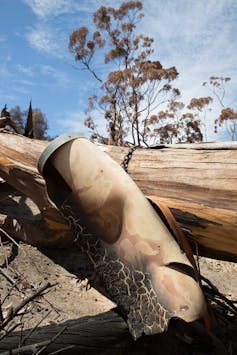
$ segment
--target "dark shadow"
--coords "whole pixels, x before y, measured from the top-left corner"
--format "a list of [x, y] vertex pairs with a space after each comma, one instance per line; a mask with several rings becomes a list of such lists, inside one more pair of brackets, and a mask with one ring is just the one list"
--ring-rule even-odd
[[18, 254], [18, 246], [16, 244], [9, 242], [11, 250], [10, 251], [9, 257], [8, 255], [5, 260], [0, 266], [0, 268], [5, 268], [9, 265], [10, 265], [12, 261], [14, 261]]
[[[115, 312], [110, 311], [93, 316], [84, 317], [74, 320], [70, 320], [60, 324], [41, 327], [38, 327], [21, 346], [37, 343], [51, 339], [64, 329], [61, 335], [52, 343], [43, 354], [47, 354], [65, 348], [65, 351], [60, 351], [60, 354], [108, 354], [119, 355], [123, 354], [130, 355], [156, 354], [163, 355], [188, 355], [195, 354], [210, 355], [217, 354], [215, 347], [207, 337], [200, 338], [200, 334], [194, 334], [187, 325], [176, 320], [171, 321], [167, 332], [158, 335], [150, 336], [145, 336], [136, 341], [134, 341], [129, 333], [125, 323], [122, 320]], [[12, 333], [0, 342], [0, 351], [9, 350], [14, 349], [18, 347], [20, 336], [22, 340], [32, 331], [29, 329], [22, 332], [18, 331]], [[222, 351], [221, 355], [226, 355]]]
[[70, 273], [76, 276], [79, 280], [83, 280], [87, 278], [89, 286], [94, 288], [109, 299], [108, 294], [100, 281], [88, 256], [81, 251], [79, 247], [75, 244], [73, 247], [61, 249], [53, 248], [47, 248], [37, 247], [40, 251], [54, 262], [62, 267]]
[[[15, 189], [10, 185], [6, 182], [1, 182], [0, 187], [0, 214], [7, 215], [6, 224], [8, 224], [8, 219], [10, 224], [13, 219], [21, 221], [23, 219], [28, 221], [32, 221], [37, 220], [39, 216], [33, 214], [27, 203], [27, 197], [20, 192]], [[0, 231], [0, 234], [3, 241], [8, 242], [11, 246], [11, 250], [9, 255], [4, 262], [0, 267], [5, 267], [11, 263], [18, 255], [18, 248], [17, 244], [11, 242], [11, 241], [6, 235], [6, 234]]]
[[34, 215], [29, 207], [27, 203], [27, 197], [23, 194], [17, 190], [15, 189], [6, 182], [4, 182], [0, 184], [0, 213], [3, 214], [7, 215], [11, 218], [19, 218], [24, 219], [31, 220], [38, 219], [37, 214]]

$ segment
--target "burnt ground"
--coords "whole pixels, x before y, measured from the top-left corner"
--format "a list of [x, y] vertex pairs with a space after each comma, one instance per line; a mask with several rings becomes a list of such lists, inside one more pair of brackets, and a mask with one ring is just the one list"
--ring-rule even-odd
[[[95, 278], [88, 261], [83, 255], [76, 250], [53, 250], [39, 249], [35, 247], [21, 243], [17, 245], [6, 239], [2, 238], [0, 248], [0, 262], [1, 270], [4, 274], [0, 275], [0, 290], [2, 302], [7, 297], [2, 306], [3, 317], [5, 317], [11, 308], [15, 308], [23, 300], [47, 283], [56, 285], [42, 296], [39, 296], [21, 311], [21, 315], [15, 318], [15, 323], [20, 321], [21, 325], [19, 326], [22, 332], [27, 329], [31, 329], [40, 323], [40, 327], [63, 323], [69, 320], [75, 320], [85, 316], [92, 316], [103, 313], [115, 307], [113, 303], [93, 287]], [[231, 300], [237, 299], [237, 264], [229, 262], [220, 261], [204, 258], [200, 258], [201, 273], [213, 283], [221, 293]], [[227, 354], [234, 354], [234, 350], [236, 345], [236, 337], [232, 334], [228, 333]], [[223, 316], [219, 323], [220, 328], [229, 326], [225, 322], [224, 316], [227, 312], [224, 308], [221, 312]]]

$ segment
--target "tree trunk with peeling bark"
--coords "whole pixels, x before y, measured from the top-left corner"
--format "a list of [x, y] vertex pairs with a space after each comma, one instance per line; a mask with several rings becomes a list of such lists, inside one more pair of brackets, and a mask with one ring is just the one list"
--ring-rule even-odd
[[[191, 241], [194, 251], [198, 250], [199, 254], [224, 260], [237, 261], [237, 143], [203, 143], [196, 144], [162, 145], [148, 149], [140, 148], [134, 151], [128, 165], [128, 172], [146, 196], [154, 196], [169, 207], [186, 235]], [[15, 237], [35, 245], [50, 246], [67, 246], [73, 243], [74, 237], [62, 215], [49, 201], [46, 193], [44, 180], [37, 171], [37, 162], [41, 153], [49, 142], [30, 139], [19, 135], [3, 131], [0, 134], [0, 177], [9, 184], [2, 183], [0, 190], [0, 224], [3, 230]], [[129, 148], [103, 145], [99, 145], [101, 149], [111, 156], [116, 162], [121, 163], [128, 152]], [[22, 208], [26, 203], [31, 212], [29, 216], [22, 212]], [[12, 213], [8, 213], [8, 208], [14, 202], [17, 206]], [[14, 200], [13, 195], [17, 195], [16, 190], [18, 191], [18, 200]], [[36, 212], [31, 211], [35, 208]]]

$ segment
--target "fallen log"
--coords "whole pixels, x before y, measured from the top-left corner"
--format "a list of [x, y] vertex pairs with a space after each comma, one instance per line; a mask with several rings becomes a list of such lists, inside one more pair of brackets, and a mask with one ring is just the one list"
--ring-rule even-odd
[[[37, 161], [40, 154], [48, 143], [47, 141], [34, 140], [5, 131], [0, 134], [0, 176], [7, 182], [7, 186], [3, 183], [1, 187], [0, 204], [0, 224], [5, 231], [19, 239], [34, 245], [49, 246], [61, 246], [70, 245], [73, 241], [74, 237], [71, 232], [68, 225], [58, 210], [49, 202], [46, 191], [44, 180], [37, 171]], [[21, 194], [17, 194], [20, 208], [14, 210], [15, 216], [11, 213], [7, 213], [8, 209], [12, 210], [12, 206], [15, 202], [13, 196], [17, 193], [13, 189], [8, 195], [9, 185]], [[25, 213], [23, 209], [30, 200], [30, 206], [26, 206], [31, 210], [30, 216]], [[37, 208], [37, 212], [33, 211]]]
[[[172, 323], [166, 333], [141, 338], [135, 342], [130, 335], [125, 321], [113, 310], [93, 316], [88, 316], [73, 320], [69, 320], [63, 323], [59, 324], [38, 327], [32, 332], [31, 328], [23, 331], [14, 331], [0, 341], [0, 351], [2, 355], [13, 354], [31, 354], [35, 351], [46, 347], [44, 354], [51, 354], [57, 352], [61, 354], [124, 354], [145, 354], [157, 352], [157, 347], [159, 347], [159, 355], [172, 354], [190, 354], [194, 349], [205, 350], [210, 343], [205, 335], [202, 339], [183, 323]], [[188, 341], [184, 340], [189, 336]]]
[[[32, 330], [26, 330], [20, 335], [21, 332], [13, 332], [1, 340], [0, 345], [1, 354], [5, 350], [12, 350], [17, 349], [17, 355], [20, 347], [26, 352], [33, 344], [37, 345], [39, 349], [48, 342], [47, 353], [50, 353], [71, 346], [69, 353], [79, 353], [86, 350], [98, 353], [101, 351], [101, 353], [109, 348], [111, 352], [112, 347], [120, 347], [120, 352], [122, 347], [124, 347], [124, 343], [128, 344], [133, 342], [131, 336], [129, 336], [128, 330], [125, 322], [114, 312], [111, 311], [106, 313], [91, 317], [92, 316], [85, 317], [75, 320], [65, 321], [67, 322], [57, 325], [50, 325], [36, 328], [35, 331], [30, 334]], [[51, 341], [61, 330], [63, 330], [62, 334], [55, 341]], [[19, 348], [19, 340], [19, 339], [25, 340]]]
[[[100, 145], [101, 149], [107, 153], [120, 164], [125, 160], [130, 175], [140, 188], [144, 194], [156, 196], [170, 208], [185, 233], [192, 242], [193, 249], [201, 255], [218, 258], [224, 260], [237, 261], [237, 143], [205, 143], [201, 144], [164, 145], [146, 149], [138, 148], [127, 157], [130, 148]], [[25, 137], [4, 131], [0, 133], [0, 176], [10, 185], [32, 200], [38, 208], [39, 212], [35, 219], [31, 219], [31, 228], [27, 227], [28, 220], [19, 217], [13, 218], [1, 212], [1, 225], [14, 235], [30, 243], [47, 246], [54, 245], [61, 246], [70, 244], [73, 240], [73, 236], [59, 211], [48, 201], [43, 178], [39, 174], [36, 167], [39, 156], [49, 142], [29, 139]]]

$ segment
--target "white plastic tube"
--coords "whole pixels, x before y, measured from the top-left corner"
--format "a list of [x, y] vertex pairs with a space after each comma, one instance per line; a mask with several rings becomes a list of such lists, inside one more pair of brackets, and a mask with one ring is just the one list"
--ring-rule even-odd
[[[62, 195], [65, 188], [65, 193], [61, 201], [56, 203], [67, 215], [73, 222], [75, 228], [79, 225], [83, 227], [84, 236], [82, 242], [83, 248], [89, 255], [99, 275], [104, 282], [109, 294], [122, 310], [126, 317], [132, 334], [136, 338], [144, 333], [149, 334], [160, 332], [166, 329], [170, 318], [177, 317], [189, 322], [193, 321], [202, 317], [206, 309], [203, 293], [197, 281], [192, 276], [192, 272], [187, 274], [169, 266], [173, 265], [183, 265], [185, 269], [192, 271], [192, 266], [172, 235], [141, 191], [125, 171], [105, 153], [85, 138], [77, 138], [62, 144], [47, 158], [47, 162], [42, 169], [48, 188], [49, 195], [54, 203], [57, 199], [57, 194]], [[65, 184], [58, 185], [59, 176]], [[57, 174], [51, 174], [56, 170]]]

